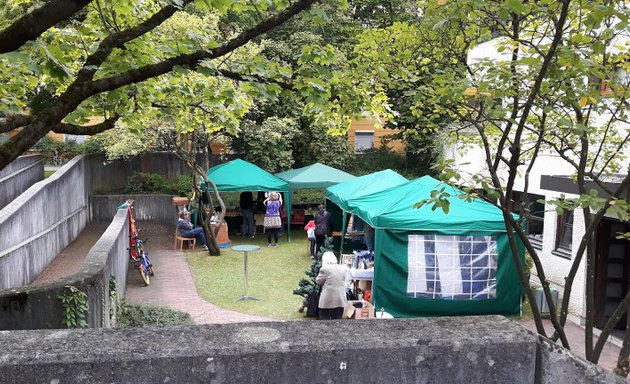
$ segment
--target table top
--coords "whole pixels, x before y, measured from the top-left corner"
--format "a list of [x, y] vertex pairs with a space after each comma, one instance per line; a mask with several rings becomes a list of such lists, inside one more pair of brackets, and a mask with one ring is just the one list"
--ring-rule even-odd
[[249, 245], [243, 244], [245, 245], [237, 245], [232, 247], [232, 250], [236, 251], [245, 252], [252, 251], [256, 251], [260, 249], [260, 247], [256, 245]]

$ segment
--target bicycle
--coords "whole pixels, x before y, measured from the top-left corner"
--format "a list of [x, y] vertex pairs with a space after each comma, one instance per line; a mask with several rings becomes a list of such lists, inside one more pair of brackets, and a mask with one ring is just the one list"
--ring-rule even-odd
[[142, 279], [146, 286], [148, 286], [150, 282], [150, 276], [155, 276], [155, 269], [150, 261], [148, 253], [144, 249], [144, 244], [148, 239], [143, 240], [138, 238], [140, 230], [136, 230], [135, 220], [133, 216], [132, 205], [133, 207], [134, 201], [132, 200], [127, 200], [124, 204], [118, 207], [118, 209], [127, 209], [129, 221], [129, 246], [127, 249], [130, 255], [130, 261], [135, 263], [135, 266], [138, 270]]
[[62, 165], [63, 161], [62, 162], [62, 158], [58, 150], [55, 150], [52, 160], [53, 165], [57, 166]]
[[155, 269], [150, 260], [148, 253], [144, 249], [144, 244], [148, 239], [143, 240], [136, 237], [134, 237], [134, 245], [129, 248], [131, 261], [135, 262], [135, 266], [138, 270], [142, 279], [147, 287], [150, 283], [150, 277], [155, 275]]

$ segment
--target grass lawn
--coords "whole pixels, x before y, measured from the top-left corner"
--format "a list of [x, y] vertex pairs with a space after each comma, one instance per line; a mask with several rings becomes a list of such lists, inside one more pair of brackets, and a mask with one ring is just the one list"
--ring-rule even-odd
[[205, 252], [189, 252], [188, 261], [191, 267], [199, 295], [206, 300], [222, 308], [255, 315], [285, 320], [296, 320], [305, 319], [304, 314], [296, 312], [303, 299], [292, 293], [301, 278], [305, 276], [304, 271], [310, 267], [311, 260], [306, 248], [307, 239], [303, 230], [293, 229], [292, 234], [292, 241], [288, 244], [286, 234], [280, 239], [278, 247], [267, 247], [266, 235], [258, 234], [255, 239], [242, 239], [237, 236], [231, 235], [232, 246], [242, 244], [253, 244], [261, 247], [259, 251], [248, 253], [249, 288], [248, 295], [257, 297], [261, 301], [235, 301], [244, 294], [244, 270], [243, 253], [234, 251], [230, 248], [222, 249], [221, 257], [209, 257]]
[[50, 176], [56, 172], [57, 171], [54, 170], [50, 171], [44, 171], [44, 179]]

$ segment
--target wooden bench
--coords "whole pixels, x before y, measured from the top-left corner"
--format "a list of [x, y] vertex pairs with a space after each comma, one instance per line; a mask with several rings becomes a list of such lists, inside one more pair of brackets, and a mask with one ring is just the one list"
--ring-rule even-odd
[[195, 250], [196, 244], [196, 238], [194, 238], [184, 237], [179, 234], [179, 232], [178, 228], [175, 228], [175, 244], [174, 248], [177, 249], [178, 242], [180, 242], [180, 250], [183, 251], [183, 247], [184, 241], [186, 241], [190, 242], [188, 246], [192, 245], [192, 250]]

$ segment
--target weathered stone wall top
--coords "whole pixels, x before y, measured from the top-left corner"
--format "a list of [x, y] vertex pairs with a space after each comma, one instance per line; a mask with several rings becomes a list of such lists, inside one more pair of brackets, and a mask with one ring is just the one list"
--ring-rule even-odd
[[622, 379], [574, 356], [568, 351], [539, 340], [537, 336], [518, 325], [500, 316], [370, 320], [306, 321], [142, 328], [0, 332], [0, 382], [23, 383], [330, 383], [445, 383], [449, 384], [500, 383], [626, 383]]
[[153, 328], [0, 332], [0, 344], [4, 345], [0, 358], [0, 383], [9, 380], [14, 383], [46, 382], [75, 383], [82, 382], [99, 383], [124, 382], [147, 383], [380, 383], [534, 383], [536, 337], [521, 327], [499, 316], [474, 317], [348, 321], [310, 321]]

